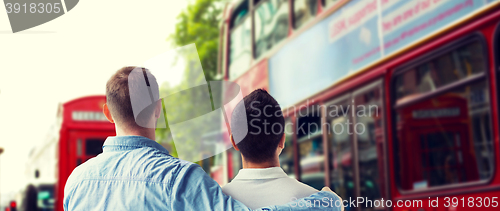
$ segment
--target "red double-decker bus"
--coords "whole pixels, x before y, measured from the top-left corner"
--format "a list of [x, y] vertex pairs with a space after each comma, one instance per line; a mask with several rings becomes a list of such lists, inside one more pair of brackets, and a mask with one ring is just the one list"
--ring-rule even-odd
[[29, 179], [29, 183], [22, 197], [22, 202], [19, 203], [22, 209], [32, 210], [35, 206], [38, 210], [53, 210], [62, 211], [63, 207], [64, 187], [67, 179], [74, 168], [102, 152], [102, 147], [105, 140], [108, 136], [115, 136], [114, 124], [110, 123], [105, 117], [102, 111], [103, 106], [106, 101], [105, 95], [78, 98], [60, 105], [58, 110], [56, 122], [49, 132], [45, 140], [31, 151], [26, 173]]
[[[240, 84], [244, 96], [257, 88], [264, 88], [277, 99], [283, 109], [286, 121], [286, 146], [280, 157], [281, 166], [288, 175], [319, 189], [327, 185], [348, 201], [345, 210], [497, 210], [500, 206], [500, 145], [498, 88], [500, 64], [500, 2], [492, 0], [419, 0], [411, 1], [389, 0], [239, 0], [228, 4], [224, 10], [220, 33], [219, 70], [225, 79]], [[228, 183], [242, 166], [238, 151], [230, 150], [218, 156], [220, 160], [217, 179], [220, 184]]]

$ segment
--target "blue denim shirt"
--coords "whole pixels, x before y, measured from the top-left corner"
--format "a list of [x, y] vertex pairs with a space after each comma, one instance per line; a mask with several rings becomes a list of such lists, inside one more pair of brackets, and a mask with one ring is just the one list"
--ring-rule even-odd
[[[168, 151], [153, 140], [139, 136], [118, 136], [116, 137], [108, 137], [103, 146], [103, 153], [79, 166], [74, 170], [68, 179], [64, 191], [64, 210], [68, 211], [81, 210], [250, 210], [245, 205], [222, 193], [220, 186], [202, 170], [199, 165], [170, 156]], [[318, 210], [340, 210], [333, 203], [340, 200], [334, 194], [327, 192], [320, 192], [308, 197], [295, 201], [283, 206], [271, 206], [259, 210], [310, 210], [314, 208]]]

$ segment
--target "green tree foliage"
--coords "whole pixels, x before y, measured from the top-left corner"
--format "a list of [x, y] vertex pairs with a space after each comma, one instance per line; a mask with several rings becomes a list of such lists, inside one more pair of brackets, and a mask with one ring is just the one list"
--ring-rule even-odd
[[224, 0], [195, 0], [194, 3], [189, 4], [186, 10], [182, 11], [177, 18], [178, 22], [175, 28], [175, 33], [170, 36], [169, 38], [175, 46], [181, 47], [190, 44], [195, 43], [198, 51], [199, 56], [207, 81], [216, 79], [217, 71], [217, 61], [219, 38], [219, 24], [221, 20]]
[[[177, 62], [187, 62], [182, 81], [178, 86], [172, 87], [167, 84], [160, 85], [160, 95], [165, 97], [165, 93], [171, 93], [182, 90], [188, 89], [193, 82], [202, 80], [211, 81], [218, 79], [217, 72], [217, 65], [219, 38], [219, 24], [221, 19], [224, 0], [194, 0], [178, 15], [174, 33], [168, 37], [168, 41], [172, 43], [174, 47], [180, 47], [195, 43], [197, 50], [197, 55], [180, 55], [184, 59]], [[197, 100], [198, 96], [191, 96], [184, 94], [170, 95], [165, 99], [163, 104], [166, 110], [173, 101], [176, 105], [184, 104], [184, 109], [172, 116], [166, 116], [168, 122], [168, 118], [175, 119], [181, 118], [192, 115], [190, 111], [197, 110], [189, 98]], [[177, 157], [178, 155], [168, 123], [159, 123], [160, 124], [167, 124], [165, 128], [160, 128], [156, 130], [156, 136], [158, 141], [169, 150], [172, 155]], [[193, 71], [193, 61], [197, 62], [198, 56], [205, 75], [197, 75], [198, 71]], [[193, 132], [185, 130], [182, 133], [176, 132], [175, 136], [182, 136], [183, 134]], [[193, 142], [192, 146], [197, 148], [196, 140], [192, 140]], [[221, 123], [212, 123], [213, 126]], [[211, 124], [207, 121], [205, 124]], [[197, 151], [194, 147], [192, 150]], [[207, 126], [207, 130], [211, 129]]]

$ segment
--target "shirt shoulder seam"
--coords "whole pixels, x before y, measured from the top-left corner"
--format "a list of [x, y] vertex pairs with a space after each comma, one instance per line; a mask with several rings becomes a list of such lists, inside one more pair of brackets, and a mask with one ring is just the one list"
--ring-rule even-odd
[[113, 178], [82, 178], [80, 182], [85, 181], [93, 180], [96, 181], [132, 181], [145, 182], [159, 184], [166, 184], [169, 182], [162, 182], [156, 181], [149, 179], [139, 179], [127, 177], [117, 177]]

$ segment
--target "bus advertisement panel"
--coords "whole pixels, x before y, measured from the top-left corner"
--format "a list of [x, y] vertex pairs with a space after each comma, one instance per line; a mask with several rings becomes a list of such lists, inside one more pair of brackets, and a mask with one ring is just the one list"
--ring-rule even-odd
[[[284, 108], [288, 107], [322, 90], [349, 75], [355, 73], [362, 68], [395, 52], [428, 35], [435, 32], [485, 6], [490, 4], [494, 0], [431, 0], [415, 1], [393, 0], [352, 0], [333, 14], [313, 26], [288, 43], [269, 59], [269, 82], [270, 92]], [[296, 85], [307, 83], [306, 87]]]

